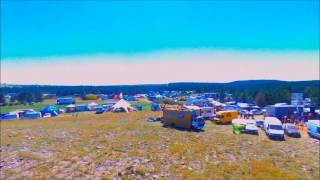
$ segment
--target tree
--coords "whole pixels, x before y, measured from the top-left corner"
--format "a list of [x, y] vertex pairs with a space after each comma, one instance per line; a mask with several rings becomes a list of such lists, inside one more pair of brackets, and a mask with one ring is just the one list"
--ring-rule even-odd
[[10, 99], [10, 103], [14, 103], [16, 100], [16, 98], [11, 96]]
[[263, 93], [259, 92], [258, 92], [255, 98], [255, 104], [259, 106], [260, 107], [264, 107], [266, 104], [265, 95]]
[[3, 93], [1, 91], [0, 96], [0, 104], [4, 104], [3, 105], [6, 103], [5, 98]]
[[225, 93], [222, 89], [219, 93], [219, 98], [222, 103], [225, 99]]
[[170, 98], [165, 98], [163, 101], [164, 104], [175, 104], [175, 103], [174, 99]]
[[21, 103], [23, 104], [27, 103], [31, 103], [33, 101], [33, 97], [31, 93], [27, 91], [26, 91], [19, 93], [19, 95], [17, 96], [17, 100]]
[[34, 95], [34, 102], [42, 102], [43, 100], [42, 93], [38, 92], [37, 91]]

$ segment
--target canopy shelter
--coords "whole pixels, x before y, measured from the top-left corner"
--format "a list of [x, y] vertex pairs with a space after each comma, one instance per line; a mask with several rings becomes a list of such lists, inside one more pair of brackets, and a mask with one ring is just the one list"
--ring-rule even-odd
[[115, 104], [112, 106], [111, 111], [114, 112], [128, 112], [135, 111], [135, 108], [132, 107], [130, 103], [123, 99], [120, 100]]

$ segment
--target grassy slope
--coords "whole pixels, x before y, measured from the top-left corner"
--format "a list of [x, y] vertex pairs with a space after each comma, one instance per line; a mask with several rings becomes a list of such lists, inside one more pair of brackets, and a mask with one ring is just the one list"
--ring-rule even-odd
[[[259, 136], [242, 134], [238, 136], [233, 134], [230, 125], [216, 125], [210, 122], [206, 122], [206, 128], [204, 132], [194, 132], [165, 128], [159, 123], [149, 123], [144, 120], [151, 115], [159, 116], [160, 113], [149, 112], [119, 113], [107, 113], [99, 115], [88, 112], [75, 116], [69, 114], [49, 119], [28, 120], [20, 120], [1, 122], [1, 144], [3, 165], [1, 177], [6, 178], [10, 176], [17, 177], [31, 177], [38, 178], [63, 177], [70, 176], [76, 178], [85, 177], [89, 178], [98, 177], [107, 178], [120, 176], [124, 178], [145, 177], [151, 178], [153, 176], [168, 179], [236, 179], [244, 176], [248, 179], [319, 179], [319, 142], [304, 136], [300, 139], [286, 138], [285, 142], [270, 141], [261, 131]], [[14, 168], [10, 168], [10, 164], [16, 160], [18, 165]]]
[[[8, 113], [12, 111], [14, 111], [20, 109], [33, 109], [37, 111], [39, 111], [44, 108], [50, 105], [51, 105], [53, 104], [41, 103], [35, 103], [31, 105], [22, 105], [6, 106], [1, 106], [0, 109], [0, 113]], [[64, 108], [64, 106], [60, 105], [61, 106], [57, 106], [60, 108]]]
[[141, 105], [142, 107], [142, 111], [150, 111], [151, 109], [151, 103], [150, 102], [140, 101], [132, 101], [130, 102], [132, 106]]

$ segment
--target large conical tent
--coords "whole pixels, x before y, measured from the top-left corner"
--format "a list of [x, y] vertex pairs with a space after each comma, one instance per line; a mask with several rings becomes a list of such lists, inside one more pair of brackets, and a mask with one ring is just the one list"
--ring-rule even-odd
[[123, 99], [119, 100], [116, 104], [113, 105], [111, 110], [114, 112], [128, 112], [136, 110], [131, 106], [131, 104]]

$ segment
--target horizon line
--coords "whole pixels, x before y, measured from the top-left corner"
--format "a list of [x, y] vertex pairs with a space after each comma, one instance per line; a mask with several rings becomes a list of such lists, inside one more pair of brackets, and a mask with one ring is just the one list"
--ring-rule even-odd
[[320, 83], [320, 79], [299, 80], [289, 80], [271, 79], [249, 79], [245, 80], [240, 80], [221, 82], [208, 82], [190, 81], [180, 81], [164, 83], [155, 83], [137, 84], [121, 84], [103, 85], [92, 85], [84, 84], [72, 85], [54, 84], [24, 84], [6, 83], [2, 83], [1, 82], [0, 87], [3, 87], [3, 85], [8, 86], [91, 86], [95, 87], [102, 86], [146, 86], [151, 85], [149, 86], [156, 85], [165, 85], [183, 83], [191, 83], [189, 84], [196, 83], [203, 84], [207, 83], [212, 84], [226, 84], [238, 82], [253, 81], [268, 81], [287, 82], [300, 82], [319, 81]]

